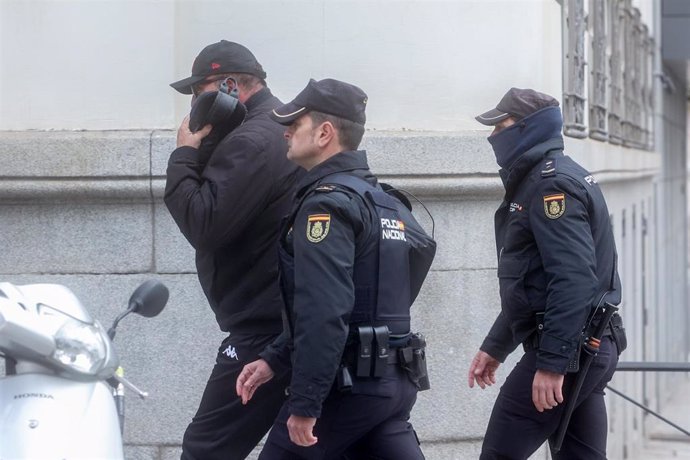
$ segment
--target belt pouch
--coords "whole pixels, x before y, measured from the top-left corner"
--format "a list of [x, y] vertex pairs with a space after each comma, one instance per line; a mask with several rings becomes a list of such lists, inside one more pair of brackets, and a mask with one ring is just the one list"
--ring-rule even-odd
[[376, 353], [374, 362], [373, 377], [382, 377], [385, 373], [386, 367], [388, 362], [389, 342], [389, 331], [387, 326], [379, 326], [373, 328], [376, 344]]
[[612, 337], [617, 346], [618, 354], [619, 356], [627, 347], [627, 339], [623, 322], [622, 317], [616, 313], [612, 317], [610, 322], [610, 326]]
[[425, 351], [426, 343], [424, 336], [420, 333], [416, 333], [411, 336], [407, 347], [401, 348], [397, 350], [400, 364], [405, 371], [410, 381], [417, 387], [418, 391], [422, 391], [430, 389], [430, 385], [428, 376]]
[[372, 345], [374, 334], [374, 329], [370, 326], [360, 326], [358, 329], [359, 342], [357, 350], [356, 367], [356, 377], [371, 377], [372, 349]]
[[338, 370], [337, 379], [337, 387], [340, 392], [347, 392], [351, 391], [352, 387], [352, 379], [351, 375], [347, 366], [341, 365]]
[[411, 343], [413, 346], [413, 359], [412, 366], [416, 377], [418, 390], [422, 391], [430, 389], [430, 385], [427, 368], [426, 355], [425, 348], [426, 350], [426, 341], [424, 336], [420, 333], [415, 333], [412, 338]]

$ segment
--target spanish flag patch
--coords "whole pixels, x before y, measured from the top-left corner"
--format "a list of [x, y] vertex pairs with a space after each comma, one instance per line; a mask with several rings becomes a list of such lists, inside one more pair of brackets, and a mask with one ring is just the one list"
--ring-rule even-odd
[[325, 239], [329, 231], [331, 218], [330, 214], [314, 214], [308, 216], [308, 220], [306, 234], [308, 240], [313, 243], [319, 243]]
[[565, 210], [565, 195], [561, 193], [562, 194], [556, 194], [545, 196], [543, 197], [544, 205], [545, 216], [551, 219], [556, 219], [560, 217], [564, 214]]

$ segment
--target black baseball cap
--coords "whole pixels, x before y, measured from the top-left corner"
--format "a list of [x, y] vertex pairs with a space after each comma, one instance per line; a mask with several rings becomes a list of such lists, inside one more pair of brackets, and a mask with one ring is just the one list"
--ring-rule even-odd
[[513, 87], [505, 94], [496, 107], [474, 118], [479, 122], [488, 126], [493, 126], [511, 116], [519, 120], [541, 109], [551, 106], [558, 106], [559, 102], [554, 98], [550, 96], [531, 89], [522, 89]]
[[298, 118], [310, 111], [316, 111], [328, 114], [363, 125], [366, 121], [365, 111], [368, 97], [359, 87], [333, 79], [325, 79], [318, 81], [310, 79], [309, 83], [291, 102], [273, 110], [270, 115], [272, 119], [283, 125], [290, 125]]
[[256, 59], [249, 49], [240, 44], [224, 40], [207, 46], [201, 51], [194, 61], [192, 68], [192, 75], [169, 85], [182, 94], [192, 94], [192, 86], [213, 75], [229, 73], [244, 73], [253, 75], [263, 80], [266, 78], [266, 74], [261, 65]]

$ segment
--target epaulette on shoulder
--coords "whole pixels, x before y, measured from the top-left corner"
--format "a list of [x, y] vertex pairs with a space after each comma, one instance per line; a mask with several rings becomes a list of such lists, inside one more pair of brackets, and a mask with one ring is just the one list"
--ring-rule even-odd
[[546, 160], [541, 171], [541, 177], [544, 178], [548, 177], [552, 177], [556, 175], [556, 159], [552, 158], [547, 160]]
[[337, 189], [338, 187], [337, 185], [331, 184], [324, 184], [317, 186], [314, 190], [315, 192], [324, 193], [328, 193], [333, 191]]

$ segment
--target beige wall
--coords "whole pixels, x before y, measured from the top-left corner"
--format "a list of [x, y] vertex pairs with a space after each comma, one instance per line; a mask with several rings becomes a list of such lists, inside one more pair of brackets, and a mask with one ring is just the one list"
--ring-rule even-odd
[[267, 70], [269, 84], [282, 99], [292, 98], [311, 78], [333, 77], [357, 83], [369, 93], [369, 127], [375, 129], [452, 131], [478, 128], [472, 116], [494, 104], [508, 86], [533, 86], [553, 94], [560, 94], [560, 6], [555, 0], [469, 0], [447, 1], [341, 0], [166, 1], [162, 0], [103, 0], [95, 1], [5, 0], [0, 3], [1, 57], [0, 130], [144, 129], [175, 128], [188, 109], [188, 99], [177, 95], [166, 85], [189, 74], [193, 58], [204, 45], [224, 38], [242, 43], [252, 49]]

